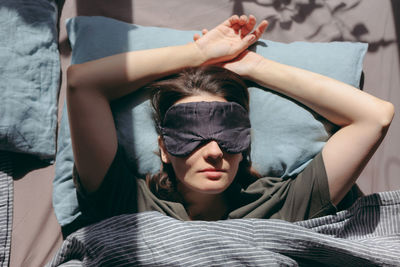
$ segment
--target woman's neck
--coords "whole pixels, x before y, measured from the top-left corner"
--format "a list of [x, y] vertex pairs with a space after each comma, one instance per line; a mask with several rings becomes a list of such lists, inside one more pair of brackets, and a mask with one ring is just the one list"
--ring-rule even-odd
[[190, 191], [192, 192], [187, 192], [181, 193], [184, 200], [184, 205], [187, 212], [189, 216], [192, 220], [200, 220], [213, 221], [223, 219], [226, 217], [229, 211], [228, 203], [224, 194], [206, 194]]

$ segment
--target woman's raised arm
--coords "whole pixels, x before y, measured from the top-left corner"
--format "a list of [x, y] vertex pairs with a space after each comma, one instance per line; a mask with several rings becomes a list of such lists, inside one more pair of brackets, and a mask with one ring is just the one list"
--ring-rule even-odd
[[323, 149], [322, 153], [327, 174], [331, 199], [334, 204], [338, 204], [350, 189], [373, 154], [383, 139], [394, 115], [394, 108], [391, 103], [384, 101], [344, 83], [315, 73], [278, 63], [264, 58], [252, 52], [246, 51], [233, 61], [224, 66], [264, 86], [286, 95], [306, 105], [341, 128], [329, 139]]
[[72, 143], [75, 165], [78, 171], [83, 187], [90, 192], [95, 191], [101, 183], [116, 153], [117, 147], [117, 137], [111, 110], [109, 102], [133, 91], [151, 81], [185, 66], [198, 65], [203, 63], [202, 57], [193, 43], [179, 47], [172, 47], [121, 54], [77, 65], [70, 66], [67, 73], [67, 98], [68, 112]]
[[185, 67], [196, 66], [227, 60], [234, 58], [260, 37], [266, 26], [262, 23], [255, 29], [254, 33], [251, 32], [255, 26], [255, 20], [254, 16], [246, 17], [233, 16], [212, 30], [202, 39], [185, 45], [124, 53], [76, 65], [70, 66], [67, 72], [67, 103], [74, 159], [82, 184], [88, 192], [93, 192], [99, 187], [116, 153], [117, 147], [117, 137], [109, 102], [128, 94], [154, 80], [176, 72]]

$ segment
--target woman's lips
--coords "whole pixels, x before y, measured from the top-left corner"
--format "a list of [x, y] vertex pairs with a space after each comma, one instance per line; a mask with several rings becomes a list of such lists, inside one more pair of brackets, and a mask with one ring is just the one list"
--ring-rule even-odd
[[204, 169], [199, 172], [203, 173], [207, 178], [212, 179], [217, 179], [221, 177], [226, 171], [225, 170], [209, 168], [208, 169]]

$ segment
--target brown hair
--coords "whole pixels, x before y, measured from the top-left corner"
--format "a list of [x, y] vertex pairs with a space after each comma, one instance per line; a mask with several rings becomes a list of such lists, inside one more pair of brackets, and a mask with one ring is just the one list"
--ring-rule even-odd
[[[247, 86], [240, 76], [235, 73], [223, 68], [215, 66], [203, 66], [194, 68], [187, 68], [176, 74], [167, 77], [152, 83], [147, 87], [152, 91], [151, 101], [154, 111], [154, 118], [157, 125], [161, 125], [164, 117], [167, 110], [179, 100], [185, 97], [196, 95], [200, 95], [205, 93], [219, 96], [224, 98], [230, 102], [236, 102], [249, 111], [249, 96]], [[176, 183], [175, 174], [171, 164], [167, 164], [163, 163], [160, 172], [154, 175], [148, 175], [146, 179], [148, 186], [155, 195], [163, 199], [172, 200], [179, 198], [176, 189]], [[251, 168], [250, 151], [250, 147], [247, 151], [243, 152], [243, 159], [240, 164], [235, 180], [242, 187], [247, 187], [253, 180], [261, 176], [256, 171]]]

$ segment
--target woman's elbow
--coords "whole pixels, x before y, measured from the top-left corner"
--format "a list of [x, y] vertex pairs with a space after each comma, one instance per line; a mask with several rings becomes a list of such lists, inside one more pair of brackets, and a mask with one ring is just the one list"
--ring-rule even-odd
[[78, 87], [82, 87], [82, 78], [80, 73], [81, 73], [79, 66], [80, 65], [72, 65], [68, 67], [66, 76], [67, 80], [67, 89], [68, 93], [72, 91], [72, 92], [76, 90]]
[[89, 76], [85, 66], [81, 64], [76, 64], [68, 67], [67, 72], [67, 97], [78, 97], [89, 96], [95, 94], [100, 96], [102, 92], [98, 86], [95, 82], [94, 79], [90, 79], [90, 74]]
[[359, 121], [358, 125], [362, 127], [364, 133], [366, 132], [375, 133], [379, 140], [385, 136], [390, 126], [393, 119], [395, 113], [395, 109], [393, 104], [387, 101], [379, 99], [374, 99], [374, 101], [370, 103], [364, 111], [363, 116], [363, 120]]
[[390, 125], [393, 119], [395, 113], [395, 109], [393, 104], [389, 102], [385, 101], [382, 101], [380, 111], [381, 111], [379, 121], [380, 125], [385, 129], [387, 129]]

